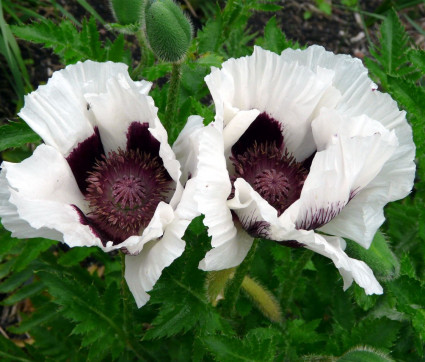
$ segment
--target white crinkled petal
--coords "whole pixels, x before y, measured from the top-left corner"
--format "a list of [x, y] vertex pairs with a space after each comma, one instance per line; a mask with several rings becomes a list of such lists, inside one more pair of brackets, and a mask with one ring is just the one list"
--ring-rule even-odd
[[[242, 233], [241, 236], [233, 222], [233, 218], [227, 203], [227, 199], [231, 191], [231, 186], [229, 177], [226, 167], [226, 162], [223, 152], [223, 141], [220, 130], [213, 123], [204, 128], [199, 140], [198, 173], [196, 177], [197, 189], [197, 194], [195, 198], [198, 204], [199, 211], [205, 215], [204, 223], [208, 228], [208, 232], [212, 237], [211, 244], [213, 248], [207, 255], [206, 259], [200, 263], [200, 267], [206, 270], [210, 268], [216, 269], [218, 264], [228, 267], [234, 266], [241, 262], [248, 251], [253, 239]], [[220, 262], [216, 258], [216, 256], [221, 258]]]
[[12, 236], [20, 238], [28, 238], [41, 237], [56, 240], [63, 240], [62, 234], [55, 230], [44, 228], [35, 229], [27, 222], [20, 217], [16, 206], [9, 201], [11, 196], [11, 187], [6, 177], [7, 171], [7, 163], [3, 163], [1, 172], [0, 173], [0, 209], [1, 221], [5, 228], [12, 232]]
[[[136, 300], [137, 304], [139, 308], [149, 300], [149, 296], [146, 292], [150, 291], [159, 278], [164, 268], [168, 266], [183, 253], [185, 247], [185, 243], [182, 238], [186, 230], [192, 219], [199, 215], [194, 199], [196, 187], [196, 182], [193, 180], [189, 180], [186, 185], [182, 198], [174, 214], [172, 221], [165, 226], [163, 235], [160, 239], [150, 232], [148, 243], [142, 245], [142, 249], [138, 255], [126, 255], [126, 264], [125, 277], [129, 287]], [[162, 207], [166, 207], [164, 203]]]
[[165, 168], [169, 174], [176, 184], [175, 186], [176, 188], [172, 197], [170, 201], [170, 205], [174, 208], [176, 208], [182, 196], [183, 188], [180, 180], [182, 175], [180, 163], [176, 158], [175, 154], [168, 142], [168, 137], [167, 132], [162, 124], [158, 118], [156, 117], [153, 122], [153, 125], [149, 129], [153, 137], [154, 137], [160, 142], [160, 146], [159, 155], [163, 162]]
[[117, 245], [112, 245], [111, 241], [103, 250], [110, 251], [115, 249], [126, 248], [130, 254], [138, 254], [143, 248], [145, 244], [152, 240], [154, 240], [163, 236], [166, 229], [175, 219], [175, 213], [172, 207], [168, 204], [164, 202], [160, 202], [157, 207], [154, 214], [151, 219], [147, 227], [143, 230], [142, 235], [135, 235], [131, 236], [123, 242]]
[[[379, 173], [384, 165], [393, 154], [397, 146], [397, 140], [394, 134], [382, 128], [382, 134], [373, 131], [371, 126], [371, 135], [359, 136], [354, 136], [350, 134], [349, 120], [341, 120], [341, 128], [330, 126], [329, 140], [325, 149], [316, 153], [311, 166], [309, 174], [306, 179], [299, 200], [299, 213], [297, 219], [297, 228], [309, 229], [326, 224], [341, 212], [343, 208], [352, 197], [366, 187]], [[326, 116], [333, 115], [335, 118], [336, 112], [321, 112], [324, 117], [320, 117], [314, 121], [319, 123], [312, 127], [314, 133], [317, 129], [323, 137], [323, 126], [328, 121]], [[366, 133], [367, 127], [362, 130]]]
[[313, 46], [303, 50], [286, 50], [281, 54], [286, 60], [299, 62], [314, 71], [318, 67], [322, 67], [336, 71], [333, 84], [341, 92], [341, 97], [336, 107], [338, 111], [349, 117], [366, 116], [381, 123], [386, 129], [394, 131], [398, 140], [398, 145], [391, 157], [383, 166], [378, 175], [343, 209], [339, 215], [323, 228], [324, 231], [332, 233], [352, 239], [367, 247], [369, 246], [374, 234], [383, 221], [382, 207], [388, 202], [403, 198], [411, 191], [415, 173], [415, 148], [412, 137], [412, 131], [405, 117], [405, 112], [399, 110], [395, 101], [387, 94], [379, 92], [376, 85], [368, 78], [368, 72], [360, 60], [347, 55], [336, 55], [319, 46]]
[[106, 85], [109, 79], [115, 77], [124, 86], [131, 87], [138, 90], [142, 94], [148, 93], [151, 84], [147, 82], [133, 82], [127, 73], [127, 65], [113, 62], [100, 63], [89, 61], [83, 63], [79, 62], [53, 74], [52, 78], [47, 83], [25, 97], [25, 105], [18, 115], [26, 121], [31, 128], [42, 137], [45, 143], [56, 148], [65, 156], [69, 154], [75, 146], [93, 134], [93, 115], [89, 105], [84, 97], [84, 93], [101, 93], [106, 91]]
[[254, 238], [250, 236], [241, 228], [237, 228], [237, 233], [229, 240], [227, 242], [215, 247], [206, 253], [205, 257], [199, 262], [199, 269], [206, 271], [221, 270], [231, 268], [239, 265], [244, 259], [248, 253], [252, 245]]
[[301, 238], [296, 239], [303, 243], [305, 247], [326, 257], [330, 258], [338, 269], [344, 281], [344, 291], [351, 285], [353, 280], [365, 290], [366, 294], [383, 294], [383, 289], [375, 277], [372, 270], [362, 261], [348, 257], [342, 247], [342, 238], [320, 235], [316, 233], [310, 233]]
[[316, 73], [295, 62], [288, 62], [283, 58], [271, 52], [255, 47], [253, 55], [237, 59], [231, 59], [223, 63], [221, 70], [215, 69], [205, 79], [213, 97], [215, 104], [221, 103], [224, 107], [220, 116], [225, 118], [223, 123], [227, 126], [238, 110], [250, 110], [254, 109], [267, 113], [282, 123], [285, 137], [285, 144], [290, 152], [299, 160], [306, 159], [314, 150], [311, 132], [310, 123], [319, 105], [331, 105], [335, 103], [328, 98], [328, 92], [335, 96], [339, 93], [332, 87], [334, 72], [323, 68]]
[[384, 188], [373, 188], [367, 187], [354, 197], [342, 210], [337, 216], [325, 225], [320, 228], [319, 230], [329, 234], [345, 237], [357, 242], [358, 243], [368, 249], [376, 233], [385, 220], [383, 208], [388, 201], [387, 195]]
[[172, 148], [177, 158], [181, 165], [182, 175], [182, 182], [183, 184], [190, 178], [197, 174], [197, 168], [199, 148], [199, 136], [204, 126], [202, 117], [198, 116], [190, 116], [185, 126], [174, 143]]
[[[2, 172], [6, 181], [10, 197], [8, 201], [2, 200], [2, 204], [6, 204], [6, 215], [1, 211], [6, 226], [11, 226], [12, 235], [20, 237], [52, 237], [57, 240], [63, 241], [72, 247], [77, 246], [101, 246], [101, 242], [91, 231], [89, 227], [81, 224], [78, 212], [70, 205], [77, 205], [82, 211], [87, 211], [87, 205], [76, 183], [68, 164], [61, 154], [55, 148], [45, 145], [39, 145], [31, 157], [18, 164], [4, 163]], [[16, 213], [23, 222], [18, 222], [11, 209], [16, 207]]]
[[127, 255], [125, 259], [126, 268], [125, 269], [125, 278], [139, 308], [146, 304], [150, 297], [146, 292], [151, 290], [156, 282], [159, 278], [164, 268], [168, 266], [184, 252], [185, 243], [182, 239], [172, 232], [173, 228], [182, 229], [179, 225], [170, 224], [167, 229], [167, 233], [162, 238], [151, 241], [145, 244], [141, 252], [137, 255]]
[[152, 126], [157, 115], [157, 111], [152, 98], [146, 95], [142, 95], [135, 89], [128, 86], [125, 88], [118, 78], [110, 78], [106, 83], [104, 93], [89, 93], [85, 94], [85, 98], [90, 105], [95, 118], [94, 125], [98, 127], [103, 146], [106, 153], [117, 150], [119, 148], [126, 149], [127, 139], [127, 131], [132, 122], [147, 123]]
[[272, 224], [276, 224], [278, 221], [277, 210], [273, 207], [256, 192], [248, 182], [241, 178], [238, 178], [234, 183], [235, 195], [228, 203], [228, 207], [236, 213], [242, 225], [249, 227], [249, 225], [255, 224], [257, 222], [266, 222]]
[[224, 147], [224, 153], [227, 160], [231, 153], [231, 148], [238, 140], [244, 132], [245, 132], [260, 113], [260, 111], [256, 109], [251, 110], [238, 112], [228, 123], [223, 131]]

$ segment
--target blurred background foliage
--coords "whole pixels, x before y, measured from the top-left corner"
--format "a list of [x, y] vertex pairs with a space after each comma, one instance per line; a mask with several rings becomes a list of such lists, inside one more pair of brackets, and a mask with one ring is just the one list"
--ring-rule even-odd
[[[254, 44], [278, 53], [289, 46], [297, 48], [318, 42], [332, 51], [348, 53], [363, 59], [373, 79], [407, 111], [417, 147], [417, 176], [414, 190], [407, 198], [386, 207], [387, 221], [376, 236], [371, 250], [362, 250], [348, 240], [348, 253], [369, 263], [385, 289], [383, 296], [367, 296], [356, 284], [343, 293], [341, 277], [329, 260], [306, 250], [285, 248], [269, 241], [260, 243], [243, 292], [237, 302], [236, 315], [231, 320], [222, 313], [222, 302], [210, 301], [205, 286], [214, 282], [210, 275], [197, 269], [198, 262], [209, 248], [209, 238], [199, 218], [194, 220], [186, 233], [187, 248], [183, 255], [166, 269], [151, 294], [151, 301], [139, 311], [123, 280], [120, 254], [106, 254], [94, 248], [69, 248], [54, 241], [42, 239], [19, 240], [11, 237], [9, 232], [0, 227], [0, 359], [7, 361], [79, 361], [84, 360], [211, 361], [425, 361], [425, 102], [425, 6], [423, 1], [407, 0], [363, 1], [358, 0], [266, 1], [248, 0], [210, 1], [184, 0], [181, 5], [191, 17], [195, 30], [195, 37], [183, 67], [178, 116], [170, 137], [174, 140], [190, 114], [200, 114], [208, 122], [214, 119], [214, 108], [203, 78], [226, 59], [250, 54]], [[132, 76], [154, 82], [152, 93], [161, 116], [165, 108], [171, 64], [157, 62], [138, 34], [138, 24], [116, 24], [107, 2], [46, 0], [0, 0], [0, 144], [1, 160], [18, 162], [29, 156], [40, 140], [15, 114], [23, 105], [24, 95], [46, 81], [53, 71], [80, 60], [119, 61], [129, 65]], [[258, 305], [252, 292], [256, 285], [268, 293], [279, 309], [275, 314]]]

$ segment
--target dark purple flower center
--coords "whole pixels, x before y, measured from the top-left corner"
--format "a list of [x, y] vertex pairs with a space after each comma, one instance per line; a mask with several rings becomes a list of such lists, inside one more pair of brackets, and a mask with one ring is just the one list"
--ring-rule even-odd
[[142, 153], [138, 150], [132, 150], [126, 151], [120, 150], [116, 152], [112, 152], [98, 160], [86, 179], [87, 185], [85, 198], [90, 204], [91, 212], [87, 217], [96, 228], [109, 239], [117, 243], [121, 242], [133, 235], [138, 235], [140, 230], [148, 225], [160, 201], [168, 201], [173, 182], [159, 157], [154, 157], [149, 153]]
[[96, 126], [92, 135], [75, 147], [66, 159], [74, 175], [80, 190], [90, 204], [90, 212], [85, 214], [76, 205], [72, 205], [77, 212], [83, 225], [88, 225], [94, 234], [99, 237], [104, 245], [110, 240], [116, 245], [133, 235], [139, 235], [149, 223], [160, 201], [170, 202], [175, 184], [165, 168], [159, 155], [160, 143], [157, 139], [153, 137], [149, 129], [149, 122], [142, 123], [135, 121], [129, 125], [126, 135], [127, 140], [125, 150], [118, 150], [105, 155], [100, 133]]
[[[302, 162], [298, 162], [290, 155], [286, 149], [281, 123], [266, 113], [261, 113], [233, 146], [231, 160], [234, 166], [235, 172], [231, 177], [232, 185], [237, 178], [243, 178], [272, 206], [276, 209], [279, 216], [293, 203], [299, 198], [306, 178], [309, 172], [314, 154]], [[240, 220], [234, 212], [236, 219], [251, 236], [269, 239], [269, 223], [249, 216]], [[279, 241], [280, 244], [292, 247], [299, 247], [303, 245], [294, 240], [288, 241]], [[230, 197], [234, 197], [234, 188]]]
[[243, 154], [231, 158], [235, 169], [235, 173], [232, 179], [243, 178], [271, 205], [278, 211], [279, 216], [294, 202], [299, 198], [305, 179], [308, 174], [308, 170], [304, 168], [302, 164], [295, 161], [293, 157], [276, 147], [276, 143], [272, 143], [264, 143], [259, 145], [255, 143], [253, 147], [247, 149]]

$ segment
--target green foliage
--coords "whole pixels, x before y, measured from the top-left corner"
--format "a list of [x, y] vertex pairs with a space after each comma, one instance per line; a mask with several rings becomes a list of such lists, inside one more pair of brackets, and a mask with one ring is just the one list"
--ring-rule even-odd
[[27, 143], [34, 143], [39, 142], [40, 138], [36, 133], [32, 131], [26, 123], [20, 122], [8, 122], [10, 123], [0, 126], [0, 151], [4, 150], [11, 147], [16, 147], [24, 145]]
[[264, 29], [264, 37], [262, 38], [258, 37], [255, 43], [263, 48], [279, 54], [285, 49], [290, 47], [293, 48], [299, 48], [299, 44], [288, 40], [285, 35], [279, 27], [275, 16], [273, 16], [267, 23]]
[[206, 333], [212, 333], [226, 328], [226, 324], [208, 300], [204, 289], [206, 273], [196, 268], [205, 253], [209, 240], [199, 218], [193, 221], [185, 236], [188, 244], [183, 255], [167, 269], [152, 294], [150, 303], [162, 305], [159, 313], [152, 322], [153, 327], [146, 332], [144, 339], [149, 340], [164, 337], [168, 337], [194, 329], [198, 337], [202, 336]]
[[10, 26], [5, 22], [3, 11], [3, 4], [0, 2], [0, 55], [6, 60], [7, 66], [7, 70], [3, 71], [4, 76], [7, 78], [17, 96], [18, 100], [22, 102], [25, 91], [31, 90], [31, 87], [28, 73], [18, 45], [10, 29]]
[[423, 99], [425, 99], [425, 91], [420, 81], [423, 77], [425, 51], [417, 49], [409, 49], [408, 46], [411, 42], [395, 11], [390, 11], [388, 15], [383, 22], [380, 29], [379, 45], [375, 46], [371, 51], [374, 59], [366, 59], [366, 63], [373, 76], [377, 78], [384, 88], [387, 91], [395, 98], [400, 105], [408, 111], [411, 123], [414, 130], [415, 140], [418, 149], [418, 153], [423, 157], [425, 140], [425, 113], [423, 105]]
[[92, 19], [83, 22], [81, 31], [77, 29], [71, 21], [65, 20], [58, 24], [50, 20], [45, 20], [31, 25], [21, 26], [13, 26], [12, 30], [15, 35], [21, 39], [40, 44], [51, 49], [60, 56], [63, 64], [70, 64], [88, 59], [96, 61], [107, 61], [105, 60], [121, 61], [126, 60], [127, 55], [124, 51], [124, 43], [121, 35], [113, 42], [107, 41], [103, 44], [100, 40], [96, 20]]
[[[407, 200], [389, 205], [386, 210], [387, 221], [367, 251], [348, 241], [347, 253], [368, 263], [383, 282], [384, 295], [368, 296], [355, 284], [344, 293], [338, 272], [329, 260], [304, 249], [292, 249], [261, 239], [250, 270], [249, 283], [241, 286], [247, 293], [239, 295], [232, 320], [225, 315], [222, 302], [216, 298], [226, 283], [220, 280], [213, 291], [207, 289], [213, 277], [197, 268], [199, 262], [210, 248], [210, 240], [200, 218], [192, 222], [184, 238], [187, 244], [184, 254], [165, 270], [152, 291], [150, 303], [138, 310], [123, 280], [122, 266], [117, 253], [106, 254], [95, 248], [70, 248], [46, 239], [18, 240], [0, 228], [0, 289], [2, 316], [13, 309], [16, 314], [0, 327], [9, 338], [0, 333], [0, 359], [7, 361], [98, 361], [167, 360], [184, 361], [299, 361], [419, 361], [424, 359], [425, 311], [425, 257], [424, 116], [424, 85], [425, 51], [411, 47], [411, 41], [395, 12], [389, 11], [382, 25], [379, 40], [366, 62], [372, 76], [408, 113], [417, 146], [418, 174], [414, 192]], [[251, 54], [253, 43], [278, 53], [289, 47], [301, 47], [284, 36], [278, 18], [271, 12], [262, 37], [252, 31], [250, 20], [255, 11], [278, 11], [281, 6], [279, 1], [231, 0], [222, 8], [213, 4], [200, 4], [208, 13], [182, 64], [182, 77], [175, 123], [168, 139], [174, 140], [190, 114], [200, 114], [208, 124], [216, 115], [203, 80], [213, 66], [218, 68], [225, 59]], [[89, 59], [101, 61], [111, 60], [131, 64], [130, 51], [139, 63], [139, 51], [134, 36], [130, 37], [114, 24], [102, 29], [100, 16], [80, 22], [54, 1], [51, 6], [65, 16], [64, 20], [46, 19], [27, 8], [11, 28], [15, 35], [53, 50], [63, 64]], [[162, 118], [167, 102], [167, 78], [172, 68], [168, 63], [158, 63], [144, 47], [141, 37], [140, 65], [133, 70], [132, 75], [155, 82], [151, 94]], [[4, 160], [19, 161], [32, 153], [27, 144], [40, 142], [39, 138], [24, 123], [12, 122], [0, 126], [0, 149]], [[271, 323], [260, 306], [267, 295], [282, 316]], [[29, 16], [36, 16], [37, 22], [24, 25]], [[356, 6], [357, 1], [344, 1], [345, 6]], [[255, 288], [265, 295], [255, 300]], [[78, 0], [85, 8], [88, 3]]]
[[275, 359], [276, 349], [276, 340], [279, 334], [277, 330], [270, 328], [259, 328], [257, 329], [253, 329], [242, 339], [235, 337], [229, 337], [218, 335], [207, 336], [204, 341], [207, 347], [212, 353], [218, 361], [262, 361], [272, 361]]
[[116, 19], [120, 24], [125, 25], [135, 24], [141, 21], [142, 9], [144, 2], [139, 0], [111, 0], [110, 5]]

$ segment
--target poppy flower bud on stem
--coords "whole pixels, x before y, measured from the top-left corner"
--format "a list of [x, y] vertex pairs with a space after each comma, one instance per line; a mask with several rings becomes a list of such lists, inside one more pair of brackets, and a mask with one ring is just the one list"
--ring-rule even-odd
[[157, 57], [163, 61], [173, 63], [173, 67], [168, 94], [165, 116], [165, 127], [170, 132], [170, 127], [174, 120], [178, 101], [178, 97], [181, 74], [181, 62], [185, 56], [192, 39], [192, 28], [191, 24], [182, 11], [180, 7], [171, 0], [148, 0], [145, 9], [144, 23], [145, 27], [146, 37], [152, 50]]
[[249, 270], [253, 261], [258, 242], [258, 239], [255, 239], [252, 246], [244, 260], [236, 269], [235, 273], [231, 281], [227, 285], [225, 292], [223, 304], [223, 308], [226, 315], [230, 316], [234, 314], [235, 305], [238, 298], [241, 287], [245, 277]]
[[144, 22], [146, 34], [150, 47], [157, 57], [166, 62], [174, 63], [179, 62], [184, 58], [192, 40], [192, 28], [191, 24], [184, 14], [180, 7], [171, 0], [148, 0], [146, 5]]

